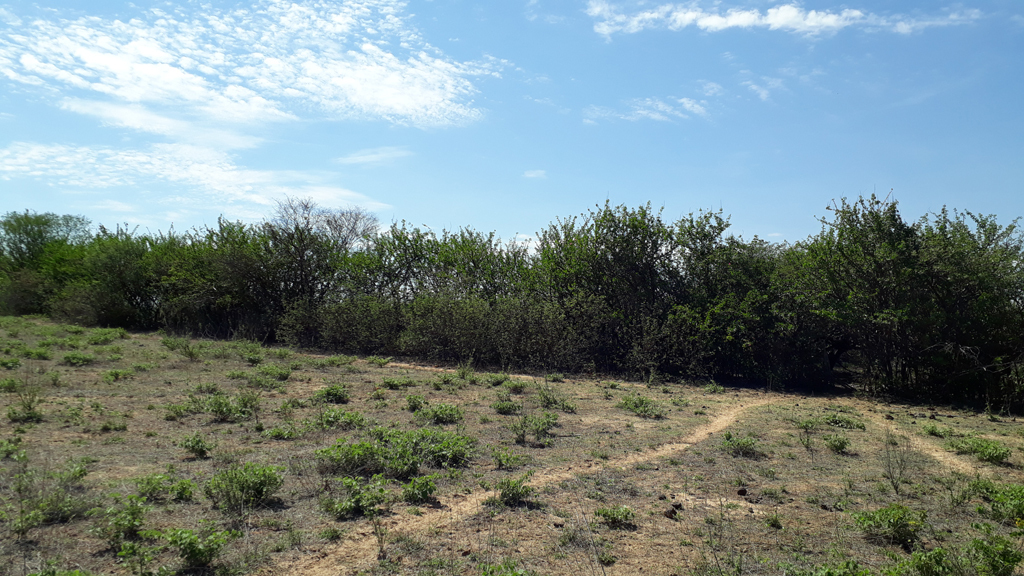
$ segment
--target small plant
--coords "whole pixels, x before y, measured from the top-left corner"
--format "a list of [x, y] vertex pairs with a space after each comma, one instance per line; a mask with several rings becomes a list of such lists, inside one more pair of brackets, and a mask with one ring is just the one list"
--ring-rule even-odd
[[883, 450], [880, 456], [884, 477], [888, 480], [896, 495], [900, 494], [902, 485], [906, 480], [911, 461], [912, 451], [908, 437], [894, 435], [890, 430], [886, 430], [883, 445]]
[[69, 352], [63, 356], [63, 363], [70, 366], [79, 367], [88, 365], [93, 363], [96, 361], [96, 357], [91, 355], [79, 352]]
[[204, 526], [197, 532], [187, 529], [178, 529], [165, 532], [164, 536], [169, 544], [178, 549], [178, 553], [187, 568], [199, 568], [209, 566], [220, 554], [224, 546], [231, 540], [240, 536], [239, 532], [230, 530], [222, 531], [215, 531], [209, 524], [204, 522]]
[[151, 511], [151, 507], [146, 506], [146, 499], [140, 496], [130, 495], [122, 499], [118, 493], [113, 495], [115, 504], [103, 510], [94, 510], [89, 513], [100, 517], [90, 532], [106, 540], [110, 549], [119, 550], [125, 541], [138, 539], [146, 514]]
[[391, 357], [370, 356], [366, 358], [366, 362], [375, 366], [382, 368], [392, 361]]
[[338, 367], [351, 364], [357, 359], [353, 356], [338, 355], [334, 355], [324, 358], [311, 360], [311, 365], [317, 368]]
[[643, 418], [659, 419], [665, 417], [665, 410], [658, 403], [651, 399], [635, 393], [624, 397], [618, 405], [618, 407], [623, 408]]
[[704, 385], [701, 389], [707, 394], [720, 394], [725, 391], [724, 387], [717, 383], [712, 381]]
[[919, 538], [919, 532], [925, 528], [926, 511], [916, 511], [900, 504], [892, 504], [872, 512], [853, 513], [853, 517], [857, 525], [869, 540], [877, 543], [903, 546], [909, 549]]
[[410, 395], [406, 397], [407, 406], [407, 410], [411, 412], [417, 412], [423, 409], [427, 406], [427, 401], [423, 396], [419, 395]]
[[250, 510], [265, 503], [283, 484], [283, 476], [277, 467], [249, 462], [215, 474], [203, 490], [215, 506], [231, 514], [241, 515]]
[[842, 454], [846, 452], [850, 444], [849, 438], [841, 434], [830, 434], [823, 437], [823, 441], [826, 447], [835, 454]]
[[534, 493], [534, 488], [528, 485], [527, 483], [534, 473], [530, 471], [517, 478], [509, 476], [501, 479], [494, 485], [499, 494], [484, 502], [491, 505], [500, 504], [511, 507], [515, 507], [526, 501]]
[[527, 390], [528, 386], [526, 382], [518, 380], [508, 380], [502, 385], [509, 393], [514, 394], [522, 394]]
[[472, 366], [472, 361], [460, 363], [456, 371], [457, 378], [461, 379], [466, 381], [475, 380], [475, 372]]
[[722, 449], [734, 457], [759, 458], [765, 454], [758, 448], [757, 439], [751, 436], [741, 437], [733, 435], [730, 431], [726, 431], [723, 435]]
[[320, 502], [321, 509], [339, 519], [343, 519], [353, 516], [374, 516], [383, 511], [382, 507], [387, 505], [388, 499], [386, 488], [387, 482], [382, 475], [377, 474], [368, 480], [346, 477], [341, 479], [341, 489], [346, 495], [341, 498], [324, 497]]
[[528, 434], [532, 436], [536, 445], [545, 446], [550, 446], [554, 438], [550, 431], [557, 426], [558, 415], [550, 412], [544, 412], [541, 416], [537, 416], [528, 414], [515, 419], [509, 426], [510, 430], [514, 433], [516, 444], [526, 444]]
[[21, 363], [20, 359], [16, 358], [2, 358], [0, 361], [0, 367], [9, 370], [14, 370], [20, 367]]
[[545, 376], [545, 381], [553, 383], [559, 383], [564, 382], [565, 378], [564, 374], [560, 373], [552, 373]]
[[485, 382], [489, 385], [493, 387], [499, 386], [510, 380], [510, 376], [506, 373], [500, 373], [496, 374], [488, 374], [485, 378]]
[[37, 423], [43, 421], [44, 416], [39, 407], [42, 399], [37, 389], [25, 387], [19, 387], [17, 393], [17, 399], [15, 403], [8, 407], [7, 416], [10, 421], [16, 423]]
[[422, 504], [430, 501], [437, 488], [435, 481], [436, 475], [429, 475], [416, 478], [412, 478], [407, 484], [403, 485], [401, 495], [402, 501], [412, 504]]
[[553, 387], [549, 385], [545, 385], [538, 388], [538, 397], [541, 407], [546, 408], [551, 408], [560, 410], [566, 413], [574, 413], [576, 409], [576, 405], [572, 403], [561, 393]]
[[344, 384], [334, 384], [318, 391], [314, 394], [314, 399], [320, 401], [333, 404], [345, 404], [349, 402], [350, 398], [350, 392], [348, 386]]
[[205, 459], [208, 455], [216, 446], [215, 442], [207, 441], [199, 431], [191, 435], [186, 437], [179, 441], [177, 445], [191, 454], [198, 459]]
[[511, 400], [510, 392], [506, 389], [502, 389], [497, 391], [497, 400], [491, 404], [491, 408], [495, 410], [498, 414], [505, 415], [512, 415], [520, 413], [523, 407], [522, 405]]
[[416, 386], [416, 382], [410, 378], [394, 378], [384, 377], [381, 381], [381, 385], [388, 390], [401, 390], [405, 388]]
[[982, 494], [987, 501], [988, 506], [983, 505], [978, 507], [978, 512], [984, 516], [998, 522], [1010, 525], [1018, 525], [1024, 517], [1024, 484], [1012, 484], [998, 485], [988, 482], [976, 480], [972, 486], [974, 490]]
[[453, 424], [463, 421], [464, 413], [461, 407], [455, 405], [442, 403], [436, 405], [424, 407], [417, 414], [418, 417], [430, 423], [438, 425]]
[[856, 429], [865, 430], [865, 424], [851, 417], [837, 413], [829, 413], [822, 418], [822, 422], [830, 426], [846, 429]]
[[951, 427], [940, 427], [935, 424], [928, 424], [923, 427], [923, 432], [928, 435], [945, 439], [947, 438], [951, 438], [963, 436]]
[[635, 512], [627, 506], [619, 506], [612, 508], [599, 508], [594, 511], [594, 515], [603, 523], [612, 528], [625, 528], [631, 526], [635, 516]]
[[1011, 449], [997, 441], [974, 437], [965, 437], [950, 441], [947, 445], [947, 449], [952, 450], [959, 454], [973, 454], [981, 461], [996, 464], [1000, 464], [1006, 461], [1011, 455]]
[[780, 514], [778, 512], [774, 512], [766, 516], [765, 521], [765, 526], [772, 529], [781, 530], [783, 527]]
[[281, 382], [287, 381], [290, 378], [292, 371], [288, 368], [272, 364], [258, 366], [260, 367], [256, 368], [256, 374]]
[[517, 468], [523, 465], [526, 460], [526, 456], [514, 453], [511, 449], [494, 447], [492, 450], [492, 456], [496, 469], [511, 470]]

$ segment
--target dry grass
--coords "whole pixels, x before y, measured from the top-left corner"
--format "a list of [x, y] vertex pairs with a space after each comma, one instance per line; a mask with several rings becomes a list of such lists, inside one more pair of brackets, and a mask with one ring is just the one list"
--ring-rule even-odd
[[[94, 528], [98, 518], [76, 513], [17, 533], [13, 525], [28, 498], [15, 489], [18, 474], [32, 473], [35, 483], [50, 486], [69, 461], [84, 463], [87, 475], [67, 490], [85, 509], [113, 507], [115, 494], [136, 494], [136, 478], [157, 474], [196, 484], [194, 500], [151, 499], [142, 530], [199, 529], [207, 520], [214, 529], [239, 531], [213, 565], [224, 573], [254, 571], [266, 574], [481, 574], [481, 566], [511, 559], [539, 574], [782, 574], [789, 566], [804, 569], [852, 558], [875, 571], [891, 563], [886, 554], [907, 555], [901, 548], [870, 544], [856, 528], [850, 514], [897, 503], [928, 512], [923, 545], [953, 547], [975, 536], [970, 524], [985, 520], [975, 509], [980, 497], [964, 491], [975, 475], [1001, 482], [1022, 482], [1020, 428], [1016, 422], [963, 411], [884, 405], [857, 398], [811, 398], [752, 390], [677, 384], [654, 387], [634, 383], [513, 375], [509, 386], [501, 376], [402, 364], [384, 359], [333, 359], [244, 343], [166, 340], [158, 334], [129, 334], [128, 338], [31, 319], [0, 318], [0, 358], [21, 357], [20, 366], [0, 372], [0, 380], [14, 379], [0, 396], [0, 415], [12, 408], [15, 419], [3, 418], [1, 438], [26, 454], [27, 460], [0, 459], [0, 495], [7, 518], [0, 542], [0, 575], [21, 575], [40, 570], [47, 563], [105, 574], [130, 573]], [[428, 427], [459, 432], [477, 439], [475, 454], [466, 467], [434, 471], [437, 490], [425, 504], [390, 503], [379, 516], [337, 520], [320, 510], [320, 498], [339, 496], [339, 480], [319, 474], [313, 453], [340, 440], [363, 438], [366, 431], [348, 426], [311, 430], [303, 423], [319, 420], [330, 407], [358, 413], [377, 424], [405, 431]], [[213, 475], [243, 461], [279, 466], [284, 484], [266, 503], [238, 517], [213, 508], [202, 489]], [[946, 450], [945, 439], [924, 433], [926, 423], [998, 441], [1014, 450], [1008, 461], [1000, 466]], [[166, 420], [171, 406], [191, 406], [219, 392], [239, 405], [241, 396], [257, 397], [263, 409], [240, 413], [179, 410], [177, 419]], [[435, 425], [409, 411], [408, 396], [418, 396], [429, 406], [453, 405], [462, 411], [455, 424]], [[532, 471], [532, 493], [514, 506], [503, 505], [496, 486]], [[350, 393], [347, 405], [311, 402], [318, 391], [340, 384]], [[176, 444], [197, 433], [215, 447], [201, 460]], [[150, 567], [183, 568], [174, 550], [154, 551]], [[632, 519], [622, 523], [599, 522], [595, 511], [630, 509]], [[516, 430], [543, 420], [545, 413], [558, 415], [546, 436]], [[500, 395], [523, 407], [519, 414], [500, 415], [492, 406]], [[844, 435], [850, 446], [836, 453], [825, 446], [829, 435]], [[42, 422], [16, 419], [30, 408], [41, 413]], [[644, 417], [628, 407], [640, 405], [664, 417]], [[391, 481], [388, 493], [400, 495], [401, 483]], [[35, 406], [24, 392], [38, 393]]]

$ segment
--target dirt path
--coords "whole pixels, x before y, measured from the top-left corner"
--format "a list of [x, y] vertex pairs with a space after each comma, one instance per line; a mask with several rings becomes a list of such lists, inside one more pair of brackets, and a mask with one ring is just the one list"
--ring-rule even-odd
[[[352, 574], [371, 567], [377, 562], [377, 542], [369, 526], [363, 526], [346, 540], [315, 555], [287, 564], [274, 566], [260, 573], [267, 574], [292, 574], [302, 576], [336, 576], [340, 574]], [[774, 396], [762, 396], [731, 407], [714, 417], [709, 422], [694, 429], [678, 442], [669, 443], [652, 450], [606, 461], [602, 465], [608, 467], [626, 467], [666, 457], [684, 451], [734, 423], [739, 414], [748, 409], [767, 404], [782, 397]], [[440, 507], [424, 511], [422, 516], [400, 516], [388, 519], [386, 525], [389, 532], [418, 533], [452, 526], [480, 510], [484, 500], [493, 495], [490, 491], [467, 495], [456, 494], [442, 502]], [[588, 471], [588, 466], [567, 466], [564, 470], [548, 470], [535, 474], [530, 481], [531, 487], [540, 488], [571, 479], [577, 474]]]
[[[935, 445], [935, 443], [920, 437], [914, 430], [905, 430], [901, 433], [908, 438], [913, 450], [927, 455], [946, 467], [956, 472], [971, 475], [979, 471], [980, 465], [976, 460], [969, 456], [958, 455], [947, 451], [943, 448]], [[869, 417], [881, 429], [889, 428], [896, 432], [897, 428], [893, 420], [886, 420], [881, 413], [870, 413]]]

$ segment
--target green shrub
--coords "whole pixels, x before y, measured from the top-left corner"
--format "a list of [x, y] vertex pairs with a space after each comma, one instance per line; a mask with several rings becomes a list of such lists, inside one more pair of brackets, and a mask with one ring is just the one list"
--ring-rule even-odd
[[643, 418], [661, 419], [665, 417], [665, 412], [664, 408], [652, 399], [634, 393], [625, 396], [617, 406], [625, 409]]
[[499, 373], [497, 374], [488, 374], [485, 378], [485, 382], [492, 387], [499, 386], [510, 380], [510, 376], [506, 373]]
[[13, 370], [18, 368], [22, 365], [20, 359], [16, 358], [4, 358], [0, 360], [0, 367], [4, 368], [8, 370]]
[[401, 390], [405, 388], [416, 386], [416, 382], [410, 378], [395, 378], [385, 377], [380, 381], [383, 387], [389, 390]]
[[498, 492], [496, 498], [489, 499], [484, 503], [489, 505], [501, 504], [512, 507], [517, 506], [528, 500], [535, 490], [535, 489], [527, 484], [533, 474], [532, 470], [517, 478], [514, 478], [510, 476], [502, 478], [496, 483], [495, 487]]
[[292, 373], [290, 369], [277, 365], [261, 365], [256, 370], [256, 374], [282, 382], [287, 381], [290, 377]]
[[291, 440], [301, 437], [305, 432], [305, 430], [298, 428], [291, 422], [287, 422], [285, 423], [265, 430], [260, 434], [264, 437], [273, 440]]
[[370, 356], [366, 358], [366, 362], [376, 366], [382, 368], [392, 361], [391, 357]]
[[423, 409], [427, 406], [427, 401], [423, 396], [419, 395], [410, 395], [406, 397], [407, 406], [407, 410], [411, 412], [415, 412], [419, 411]]
[[346, 477], [340, 480], [341, 488], [345, 495], [340, 498], [324, 497], [320, 502], [321, 509], [339, 520], [354, 516], [371, 516], [380, 513], [388, 501], [388, 495], [386, 490], [387, 482], [382, 475], [375, 475], [368, 480]]
[[164, 536], [169, 544], [178, 549], [178, 554], [187, 568], [199, 568], [209, 566], [220, 554], [224, 546], [231, 540], [240, 536], [239, 532], [230, 530], [222, 531], [216, 531], [206, 524], [197, 532], [186, 529], [178, 529], [166, 531]]
[[38, 391], [32, 388], [20, 388], [17, 392], [17, 401], [8, 407], [7, 416], [10, 421], [16, 423], [34, 423], [43, 422], [44, 416], [39, 407], [42, 399]]
[[524, 568], [520, 568], [517, 559], [508, 558], [497, 564], [484, 563], [480, 565], [481, 576], [538, 576], [536, 572], [532, 570]]
[[216, 443], [206, 440], [200, 432], [195, 433], [180, 440], [177, 445], [199, 459], [205, 459], [209, 453], [216, 447]]
[[239, 515], [265, 503], [283, 484], [283, 475], [278, 467], [247, 462], [240, 466], [236, 466], [216, 474], [211, 478], [203, 491], [215, 506], [229, 513]]
[[334, 384], [318, 391], [314, 394], [314, 399], [320, 401], [333, 404], [345, 404], [349, 402], [350, 398], [350, 392], [348, 386], [344, 384]]
[[72, 366], [79, 367], [91, 364], [96, 361], [96, 356], [78, 352], [70, 352], [64, 355], [63, 359], [63, 363]]
[[730, 431], [726, 431], [723, 435], [722, 449], [734, 457], [760, 458], [765, 454], [759, 449], [757, 439], [751, 436], [741, 437], [733, 435]]
[[831, 434], [823, 436], [824, 443], [828, 449], [834, 453], [839, 454], [845, 453], [850, 444], [849, 438], [841, 434]]
[[420, 504], [428, 502], [436, 491], [437, 487], [435, 481], [437, 475], [430, 475], [413, 478], [402, 487], [402, 500], [407, 503], [412, 504]]
[[526, 456], [514, 453], [511, 449], [496, 447], [492, 449], [492, 457], [497, 469], [511, 470], [523, 465], [526, 460]]
[[538, 388], [538, 397], [541, 407], [546, 408], [552, 408], [560, 410], [566, 413], [574, 413], [576, 409], [575, 404], [571, 403], [563, 394], [550, 385], [543, 385]]
[[842, 414], [830, 413], [823, 416], [822, 421], [827, 425], [839, 428], [850, 429], [856, 429], [865, 430], [865, 424], [851, 417]]
[[321, 428], [328, 429], [354, 430], [369, 428], [372, 424], [371, 420], [366, 417], [362, 414], [356, 411], [348, 411], [338, 408], [327, 408], [318, 418], [317, 423]]
[[997, 441], [974, 437], [963, 437], [951, 441], [947, 444], [947, 448], [954, 451], [959, 454], [973, 454], [981, 461], [988, 462], [994, 464], [1001, 464], [1011, 456], [1011, 449]]
[[550, 412], [545, 412], [539, 416], [530, 414], [524, 415], [512, 421], [509, 426], [514, 435], [517, 444], [526, 444], [528, 435], [533, 437], [533, 444], [541, 446], [550, 446], [553, 441], [552, 429], [558, 426], [558, 415]]
[[456, 405], [442, 403], [424, 407], [417, 413], [417, 417], [427, 422], [437, 425], [454, 424], [462, 421], [464, 417], [464, 412], [462, 408]]
[[0, 459], [4, 459], [9, 458], [20, 452], [22, 448], [20, 448], [22, 441], [21, 437], [15, 437], [10, 440], [0, 440]]
[[518, 414], [522, 409], [522, 405], [511, 400], [511, 392], [505, 388], [497, 391], [497, 399], [491, 406], [498, 414], [509, 415]]
[[52, 357], [49, 351], [44, 348], [25, 348], [22, 353], [26, 359], [35, 360], [50, 360]]
[[119, 339], [129, 339], [129, 334], [122, 328], [113, 328], [109, 329], [95, 329], [90, 332], [86, 339], [89, 345], [107, 345]]
[[852, 514], [855, 522], [869, 540], [880, 544], [899, 545], [909, 549], [919, 538], [919, 532], [925, 528], [926, 512], [922, 510], [917, 511], [900, 504], [892, 504], [872, 512], [862, 512]]
[[132, 370], [122, 369], [113, 369], [105, 372], [103, 376], [104, 382], [111, 383], [122, 380], [132, 378], [136, 375]]
[[368, 476], [380, 473], [392, 478], [406, 479], [416, 475], [421, 465], [428, 465], [439, 468], [451, 468], [465, 466], [471, 456], [475, 439], [455, 433], [433, 429], [422, 429], [410, 431], [401, 431], [377, 427], [369, 431], [372, 439], [346, 444], [341, 439], [333, 446], [315, 451], [318, 469], [323, 474], [342, 474]]
[[620, 506], [612, 508], [599, 508], [594, 511], [594, 515], [603, 523], [612, 528], [622, 528], [630, 526], [635, 518], [635, 514], [633, 510], [626, 506]]
[[720, 394], [725, 391], [724, 387], [717, 383], [712, 381], [704, 385], [701, 389], [707, 394]]
[[1024, 519], [1024, 484], [1010, 484], [998, 485], [991, 483], [976, 483], [976, 488], [982, 495], [986, 501], [987, 505], [980, 505], [977, 510], [982, 515], [995, 521], [1012, 526]]
[[0, 379], [0, 393], [15, 393], [21, 389], [21, 382], [13, 378], [7, 378], [5, 379]]
[[553, 373], [545, 376], [545, 379], [547, 382], [558, 383], [564, 382], [565, 378], [563, 374], [559, 373]]
[[962, 435], [952, 428], [948, 427], [941, 428], [935, 424], [928, 424], [923, 427], [924, 434], [941, 438], [950, 438], [957, 437]]
[[525, 392], [528, 387], [528, 383], [523, 381], [515, 380], [508, 380], [502, 385], [509, 393], [514, 394], [521, 394]]
[[95, 510], [89, 513], [99, 517], [90, 532], [106, 541], [110, 549], [119, 550], [124, 541], [137, 539], [147, 514], [153, 509], [146, 505], [146, 498], [134, 495], [130, 495], [122, 499], [118, 493], [113, 495], [115, 503], [104, 510]]

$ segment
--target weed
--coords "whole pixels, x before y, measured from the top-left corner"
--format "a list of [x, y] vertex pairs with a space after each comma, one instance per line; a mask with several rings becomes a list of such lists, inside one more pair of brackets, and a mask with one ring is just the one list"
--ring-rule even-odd
[[492, 456], [496, 468], [502, 470], [511, 470], [522, 466], [526, 460], [526, 456], [514, 453], [511, 449], [496, 447], [492, 449]]
[[113, 494], [114, 504], [104, 510], [93, 510], [90, 514], [100, 517], [90, 532], [106, 540], [110, 549], [119, 550], [125, 541], [137, 539], [146, 515], [153, 509], [146, 505], [146, 499], [140, 496], [130, 495], [122, 499], [119, 494]]
[[594, 511], [594, 515], [603, 523], [612, 528], [618, 529], [630, 527], [635, 517], [635, 512], [630, 508], [626, 506], [620, 506], [612, 508], [599, 508]]
[[96, 361], [96, 356], [78, 352], [71, 352], [63, 356], [63, 363], [70, 366], [79, 367], [91, 364]]
[[410, 395], [406, 397], [407, 406], [407, 410], [414, 413], [419, 411], [423, 409], [427, 406], [427, 401], [423, 396], [419, 395]]
[[366, 362], [373, 365], [377, 366], [378, 368], [382, 368], [392, 361], [391, 357], [370, 356], [366, 358]]
[[344, 384], [334, 384], [317, 391], [314, 395], [313, 399], [324, 402], [335, 404], [345, 404], [349, 402], [350, 398], [350, 392], [348, 386]]
[[435, 425], [454, 424], [462, 421], [464, 417], [464, 410], [460, 407], [455, 405], [442, 403], [436, 405], [424, 407], [417, 414], [417, 418]]
[[766, 527], [773, 529], [780, 530], [783, 528], [782, 520], [780, 514], [777, 512], [773, 512], [766, 516], [764, 522]]
[[560, 410], [566, 413], [575, 413], [576, 409], [576, 405], [572, 403], [559, 391], [549, 385], [543, 385], [538, 388], [538, 397], [541, 407], [546, 408], [551, 408]]
[[341, 489], [346, 495], [340, 498], [325, 497], [321, 499], [320, 504], [322, 510], [340, 520], [353, 516], [375, 515], [381, 511], [381, 507], [387, 504], [388, 498], [386, 488], [387, 482], [382, 475], [375, 475], [368, 480], [347, 477], [340, 479]]
[[617, 406], [625, 409], [643, 418], [659, 419], [665, 417], [665, 410], [658, 403], [651, 399], [635, 393], [625, 396]]
[[530, 471], [517, 478], [514, 478], [510, 476], [504, 477], [496, 482], [495, 487], [498, 493], [496, 497], [490, 498], [483, 503], [492, 506], [500, 504], [511, 507], [515, 507], [527, 501], [530, 497], [534, 493], [535, 489], [527, 484], [534, 472]]
[[250, 510], [265, 503], [283, 484], [283, 475], [278, 467], [247, 462], [240, 466], [236, 466], [216, 474], [212, 477], [204, 488], [204, 492], [214, 505], [230, 514], [241, 515]]
[[830, 426], [846, 429], [856, 429], [865, 430], [865, 424], [851, 417], [842, 414], [834, 413], [829, 413], [822, 418], [822, 422]]
[[721, 445], [721, 449], [734, 457], [761, 458], [765, 454], [759, 449], [757, 439], [751, 436], [743, 437], [736, 436], [729, 431], [723, 433], [723, 441]]
[[922, 510], [913, 510], [900, 504], [891, 504], [872, 512], [862, 512], [853, 514], [854, 521], [869, 540], [877, 543], [893, 545], [894, 544], [909, 548], [919, 539], [919, 533], [925, 528], [926, 512]]
[[545, 376], [545, 380], [548, 382], [557, 383], [564, 382], [565, 378], [563, 374], [559, 373], [553, 373]]
[[704, 385], [701, 389], [707, 394], [719, 394], [724, 393], [725, 390], [723, 386], [713, 381], [711, 381]]
[[402, 491], [401, 495], [402, 501], [411, 504], [422, 504], [430, 501], [437, 488], [435, 481], [437, 475], [430, 475], [410, 479], [408, 483], [402, 486]]
[[952, 450], [959, 454], [972, 454], [976, 456], [978, 460], [994, 464], [1000, 464], [1007, 460], [1011, 454], [1011, 450], [1000, 442], [976, 437], [966, 437], [955, 439], [947, 443], [947, 449]]
[[216, 447], [216, 443], [206, 440], [199, 431], [180, 440], [177, 445], [191, 454], [196, 458], [201, 459], [205, 459], [212, 450]]
[[845, 454], [850, 444], [849, 438], [841, 434], [830, 434], [823, 437], [823, 441], [826, 447], [835, 454]]
[[909, 467], [911, 462], [912, 451], [909, 439], [904, 436], [896, 436], [887, 428], [883, 443], [883, 450], [880, 455], [883, 472], [883, 476], [888, 480], [896, 495], [900, 494], [902, 484], [906, 481]]
[[553, 441], [553, 436], [550, 431], [557, 426], [558, 415], [550, 412], [545, 412], [540, 416], [526, 414], [514, 420], [509, 426], [514, 435], [517, 444], [526, 444], [528, 435], [532, 436], [535, 444], [541, 446], [549, 446]]
[[187, 529], [180, 529], [170, 530], [164, 533], [164, 537], [170, 545], [178, 549], [178, 553], [185, 566], [191, 568], [199, 568], [209, 566], [220, 554], [224, 546], [231, 540], [242, 536], [239, 532], [230, 530], [222, 531], [214, 530], [208, 522], [203, 522], [203, 527], [197, 532]]

